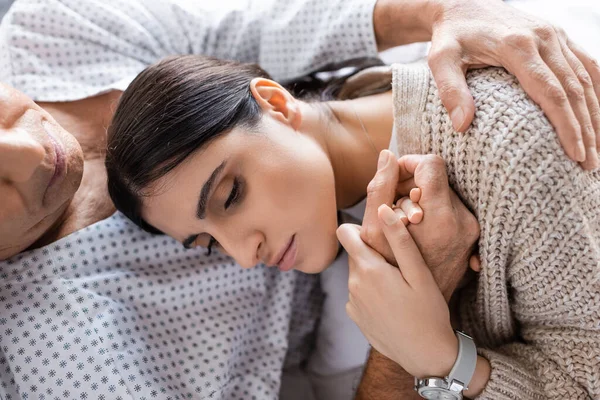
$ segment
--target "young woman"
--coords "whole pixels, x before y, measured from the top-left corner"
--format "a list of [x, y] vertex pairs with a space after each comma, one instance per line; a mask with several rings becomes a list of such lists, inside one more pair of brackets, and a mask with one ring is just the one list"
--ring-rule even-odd
[[579, 398], [600, 396], [596, 382], [600, 373], [600, 287], [598, 282], [600, 259], [600, 176], [598, 171], [585, 171], [566, 157], [549, 122], [507, 71], [492, 68], [469, 73], [468, 82], [475, 99], [476, 115], [471, 129], [465, 134], [455, 132], [426, 66], [394, 66], [386, 72], [393, 90], [348, 101], [301, 102], [256, 66], [187, 55], [167, 59], [145, 70], [123, 94], [109, 132], [107, 164], [110, 194], [116, 206], [137, 224], [154, 232], [163, 232], [181, 241], [186, 246], [218, 246], [247, 268], [261, 262], [310, 273], [321, 272], [336, 256], [339, 245], [335, 235], [339, 211], [361, 202], [376, 168], [379, 151], [389, 147], [398, 155], [410, 153], [436, 153], [446, 161], [450, 183], [479, 219], [482, 271], [478, 280], [466, 289], [461, 304], [460, 321], [492, 368], [483, 398]]

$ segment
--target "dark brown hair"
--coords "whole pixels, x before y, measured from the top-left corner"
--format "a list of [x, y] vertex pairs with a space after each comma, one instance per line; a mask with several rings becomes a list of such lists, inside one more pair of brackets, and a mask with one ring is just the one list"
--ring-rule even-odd
[[[255, 64], [242, 63], [195, 55], [168, 57], [141, 72], [123, 93], [108, 131], [108, 150], [106, 160], [109, 193], [116, 207], [135, 223], [147, 231], [159, 233], [156, 229], [144, 221], [141, 215], [141, 199], [152, 194], [144, 192], [154, 182], [172, 170], [192, 154], [235, 127], [242, 127], [252, 130], [256, 128], [261, 116], [261, 109], [250, 92], [250, 81], [257, 77], [270, 78], [268, 73]], [[304, 78], [289, 82], [287, 86], [295, 96], [309, 96], [322, 99], [333, 97], [347, 76], [332, 75], [327, 80], [314, 73]], [[352, 65], [347, 75], [351, 75], [366, 67], [382, 64], [378, 59], [363, 59], [327, 66], [332, 71]]]

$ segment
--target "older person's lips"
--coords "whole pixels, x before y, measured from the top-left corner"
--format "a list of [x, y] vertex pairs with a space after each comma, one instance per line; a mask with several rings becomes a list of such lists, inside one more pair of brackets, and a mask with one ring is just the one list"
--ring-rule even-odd
[[62, 144], [58, 139], [56, 133], [56, 128], [51, 124], [46, 121], [43, 121], [42, 124], [45, 130], [48, 135], [54, 151], [54, 170], [53, 174], [50, 179], [47, 186], [47, 190], [55, 184], [64, 178], [66, 170], [66, 152]]

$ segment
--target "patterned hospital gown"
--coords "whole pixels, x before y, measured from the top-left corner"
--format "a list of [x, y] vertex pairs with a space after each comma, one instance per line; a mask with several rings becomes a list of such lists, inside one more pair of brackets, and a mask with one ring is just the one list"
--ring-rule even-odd
[[[24, 253], [0, 265], [0, 396], [1, 400], [28, 399], [277, 399], [282, 368], [300, 364], [306, 357], [307, 338], [314, 329], [321, 297], [314, 277], [259, 267], [246, 271], [222, 255], [205, 256], [202, 250], [184, 251], [175, 240], [142, 232], [118, 214], [44, 248]], [[0, 26], [0, 78], [38, 101], [68, 101], [92, 96], [114, 89], [123, 90], [144, 67], [168, 55], [195, 53], [259, 63], [277, 79], [289, 79], [338, 60], [377, 55], [372, 19], [375, 0], [40, 0], [17, 0]]]
[[276, 268], [258, 267], [245, 271], [229, 258], [216, 254], [207, 257], [203, 249], [186, 250], [172, 238], [144, 233], [121, 214], [116, 214], [43, 248], [25, 252], [7, 261], [0, 262], [0, 398], [4, 400], [25, 399], [120, 399], [277, 399], [282, 367], [297, 365], [305, 359], [321, 302], [321, 295], [315, 277], [297, 272], [281, 273]]

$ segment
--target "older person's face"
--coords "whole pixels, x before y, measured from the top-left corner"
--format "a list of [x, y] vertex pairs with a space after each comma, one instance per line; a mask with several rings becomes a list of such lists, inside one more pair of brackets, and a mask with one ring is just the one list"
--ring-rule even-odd
[[25, 95], [6, 85], [0, 83], [0, 260], [5, 259], [26, 249], [57, 227], [81, 181], [83, 169], [83, 156], [81, 148], [75, 138], [59, 126], [57, 122], [46, 112]]

